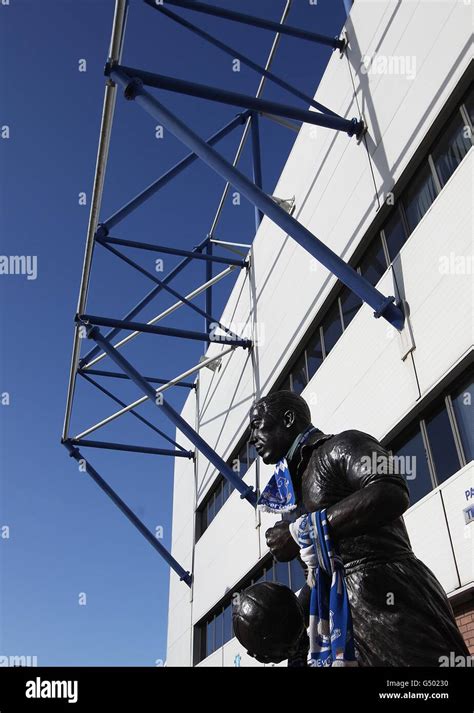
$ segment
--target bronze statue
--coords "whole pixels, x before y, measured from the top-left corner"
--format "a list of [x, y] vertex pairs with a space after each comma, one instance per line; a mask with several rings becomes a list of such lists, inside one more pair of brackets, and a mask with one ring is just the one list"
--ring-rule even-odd
[[[266, 532], [267, 543], [276, 560], [286, 562], [299, 556], [299, 548], [290, 532], [290, 523], [301, 515], [326, 508], [329, 529], [343, 562], [352, 619], [357, 662], [364, 666], [439, 666], [440, 658], [450, 654], [469, 656], [469, 652], [456, 624], [450, 604], [442, 587], [433, 574], [413, 553], [402, 516], [409, 505], [409, 493], [404, 477], [389, 468], [371, 468], [368, 463], [391, 463], [390, 455], [374, 437], [356, 430], [348, 430], [336, 435], [325, 434], [311, 425], [310, 410], [304, 399], [289, 391], [280, 391], [258, 400], [250, 411], [251, 442], [264, 463], [276, 463], [286, 455], [293, 484], [296, 508]], [[307, 585], [300, 591], [300, 599], [307, 618], [309, 589]], [[307, 440], [302, 445], [297, 441], [305, 431]], [[259, 660], [272, 660], [271, 655]]]

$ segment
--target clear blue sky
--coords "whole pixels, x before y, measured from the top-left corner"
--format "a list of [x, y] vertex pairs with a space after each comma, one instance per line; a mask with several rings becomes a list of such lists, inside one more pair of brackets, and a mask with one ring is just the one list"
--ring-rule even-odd
[[[0, 127], [8, 125], [11, 137], [0, 139], [0, 254], [37, 256], [38, 274], [34, 281], [20, 275], [0, 275], [0, 394], [8, 393], [11, 404], [0, 406], [0, 655], [38, 656], [38, 665], [154, 665], [157, 659], [165, 659], [169, 576], [166, 564], [86, 474], [81, 474], [60, 443], [76, 307], [98, 139], [104, 85], [103, 68], [107, 56], [114, 3], [110, 0], [10, 0], [9, 5], [0, 4]], [[260, 78], [248, 68], [233, 73], [231, 58], [203, 42], [138, 0], [131, 0], [123, 63], [254, 95]], [[114, 230], [113, 236], [191, 248], [207, 236], [224, 182], [202, 164], [196, 164]], [[165, 130], [164, 139], [155, 138], [155, 121], [120, 95], [117, 102], [101, 217], [106, 218], [188, 152]], [[91, 462], [150, 529], [164, 527], [163, 545], [170, 547], [171, 533], [173, 460], [163, 457], [87, 449]], [[154, 285], [99, 247], [95, 251], [88, 307], [89, 312], [120, 318]], [[143, 373], [171, 378], [198, 361], [205, 344], [143, 334], [123, 352]], [[312, 96], [331, 54], [331, 49], [290, 38], [282, 38], [273, 70]], [[263, 64], [273, 40], [272, 33], [186, 11], [175, 10]], [[235, 108], [163, 92], [160, 97], [202, 136], [211, 135], [238, 112]], [[290, 23], [335, 37], [346, 18], [342, 0], [293, 0]], [[271, 194], [296, 134], [265, 120], [262, 139], [264, 187]], [[82, 380], [77, 390], [71, 432], [72, 436], [114, 411], [115, 405]], [[253, 208], [243, 199], [240, 207], [228, 204], [217, 232], [219, 238], [249, 243], [253, 236]], [[90, 437], [166, 448], [162, 440], [128, 415]], [[216, 4], [278, 20], [285, 0], [213, 0]], [[173, 286], [184, 293], [205, 281], [201, 262], [185, 270]], [[185, 308], [162, 325], [203, 330], [203, 319]], [[110, 379], [102, 383], [127, 402], [141, 396], [132, 384]], [[176, 300], [163, 294], [141, 314], [144, 322]], [[301, 106], [305, 105], [268, 82], [263, 96]], [[175, 429], [148, 405], [140, 411], [173, 437]], [[232, 281], [215, 290], [214, 316], [219, 317]], [[231, 159], [241, 134], [235, 133], [219, 145], [222, 153]], [[155, 254], [124, 250], [153, 272]], [[179, 410], [188, 391], [175, 388], [167, 393], [172, 404]], [[165, 274], [179, 259], [165, 255]], [[88, 206], [77, 203], [82, 190], [87, 194]], [[87, 72], [77, 71], [81, 59], [87, 60]], [[87, 594], [86, 606], [78, 604], [81, 592]], [[241, 168], [250, 171], [247, 151]], [[5, 526], [10, 528], [10, 538], [1, 538]]]

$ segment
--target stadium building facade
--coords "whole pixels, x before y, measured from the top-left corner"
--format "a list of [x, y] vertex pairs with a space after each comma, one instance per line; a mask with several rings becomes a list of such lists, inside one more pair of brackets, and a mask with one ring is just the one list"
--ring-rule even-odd
[[[361, 142], [329, 129], [303, 124], [273, 194], [283, 199], [294, 198], [293, 216], [384, 293], [406, 301], [410, 315], [402, 336], [387, 324], [268, 218], [263, 219], [248, 254], [249, 268], [240, 273], [220, 321], [236, 326], [255, 342], [252, 350], [237, 349], [222, 357], [219, 369], [202, 369], [182, 411], [182, 415], [249, 485], [261, 491], [274, 469], [261, 463], [249, 443], [248, 412], [253, 400], [274, 390], [290, 389], [302, 395], [311, 407], [313, 424], [328, 434], [355, 428], [376, 436], [404, 465], [412, 503], [404, 517], [415, 554], [429, 566], [445, 588], [467, 644], [474, 655], [474, 619], [473, 344], [472, 193], [474, 100], [471, 51], [471, 5], [457, 0], [442, 2], [355, 2], [346, 23], [348, 45], [344, 53], [334, 51], [314, 98], [345, 117], [362, 116], [369, 130]], [[265, 542], [265, 531], [276, 522], [272, 515], [256, 512], [198, 451], [194, 462], [179, 457], [175, 460], [172, 554], [194, 576], [191, 590], [172, 571], [170, 583], [167, 664], [182, 666], [258, 666], [233, 636], [231, 617], [233, 594], [262, 579], [284, 582], [297, 591], [304, 581], [299, 563], [274, 563]], [[216, 356], [223, 348], [217, 340], [208, 347], [207, 356]], [[185, 448], [193, 446], [180, 432], [178, 440]]]

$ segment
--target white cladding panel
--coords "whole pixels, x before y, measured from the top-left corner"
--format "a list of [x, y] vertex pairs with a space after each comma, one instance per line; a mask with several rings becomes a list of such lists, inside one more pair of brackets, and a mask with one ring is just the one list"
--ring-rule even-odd
[[[233, 587], [247, 572], [250, 564], [259, 560], [258, 535], [255, 528], [256, 518], [255, 510], [249, 503], [241, 500], [239, 495], [235, 490], [223, 506], [209, 528], [205, 531], [197, 543], [195, 550], [195, 576], [193, 614], [193, 621], [197, 621]], [[255, 488], [255, 463], [246, 474], [244, 481]]]
[[441, 486], [441, 490], [449, 529], [452, 540], [453, 548], [460, 580], [460, 586], [464, 586], [474, 581], [474, 520], [466, 524], [464, 511], [472, 501], [472, 496], [474, 485], [474, 467], [472, 462]]
[[[371, 163], [364, 143], [328, 129], [303, 125], [273, 194], [283, 198], [296, 197], [295, 217], [346, 260], [350, 258], [387, 195], [400, 176], [468, 66], [472, 8], [454, 0], [439, 3], [355, 2], [347, 26], [350, 44], [347, 58], [333, 53], [315, 98], [347, 118], [359, 115], [359, 105], [368, 124], [367, 144]], [[199, 378], [199, 433], [225, 459], [230, 456], [246, 429], [248, 409], [257, 395], [268, 393], [313, 321], [336, 279], [269, 219], [264, 219], [253, 243], [251, 272], [241, 271], [220, 321], [255, 326], [256, 345], [252, 354], [240, 348], [224, 358], [220, 371], [201, 370]], [[447, 374], [472, 345], [472, 329], [468, 311], [460, 306], [472, 304], [472, 277], [441, 273], [439, 268], [441, 255], [468, 255], [472, 233], [470, 198], [472, 191], [472, 150], [407, 241], [393, 267], [399, 283], [402, 276], [405, 296], [410, 305], [416, 347], [414, 358], [422, 395]], [[355, 427], [382, 438], [413, 408], [419, 395], [412, 358], [401, 361], [399, 338], [383, 320], [374, 320], [371, 309], [364, 305], [304, 391], [316, 425], [332, 433]], [[258, 528], [251, 507], [234, 492], [195, 547], [193, 603], [187, 587], [171, 574], [168, 644], [168, 664], [191, 665], [192, 626], [267, 552], [263, 533], [275, 520], [263, 514]], [[448, 590], [459, 586], [438, 490], [413, 507], [405, 516], [416, 554], [434, 570]], [[173, 520], [173, 555], [189, 570], [192, 563], [195, 497], [200, 502], [217, 476], [214, 467], [201, 455], [197, 456], [197, 486], [192, 462], [176, 459]], [[460, 497], [456, 478], [468, 478], [466, 471], [441, 486], [462, 584], [472, 581], [470, 553], [458, 513]], [[360, 72], [362, 57], [375, 54], [405, 57], [405, 75]], [[203, 664], [233, 666], [236, 654], [242, 655], [241, 665], [254, 665], [234, 639]], [[259, 464], [252, 467], [247, 477], [264, 485], [272, 469]], [[390, 269], [377, 286], [385, 294], [395, 294], [394, 277]], [[182, 414], [190, 424], [195, 425], [195, 394], [190, 394]], [[209, 346], [208, 356], [218, 354], [222, 348], [218, 343]], [[179, 442], [188, 445], [180, 433]], [[415, 66], [414, 77], [407, 76]]]

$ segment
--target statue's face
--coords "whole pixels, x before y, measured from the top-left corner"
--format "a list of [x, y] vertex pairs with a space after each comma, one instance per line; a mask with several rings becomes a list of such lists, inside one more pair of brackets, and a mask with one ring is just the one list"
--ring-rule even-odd
[[295, 438], [294, 427], [294, 412], [290, 410], [286, 410], [281, 413], [281, 417], [276, 419], [263, 411], [261, 408], [252, 408], [250, 415], [250, 437], [249, 442], [254, 445], [258, 454], [266, 464], [272, 464], [276, 463], [283, 458], [291, 446]]

